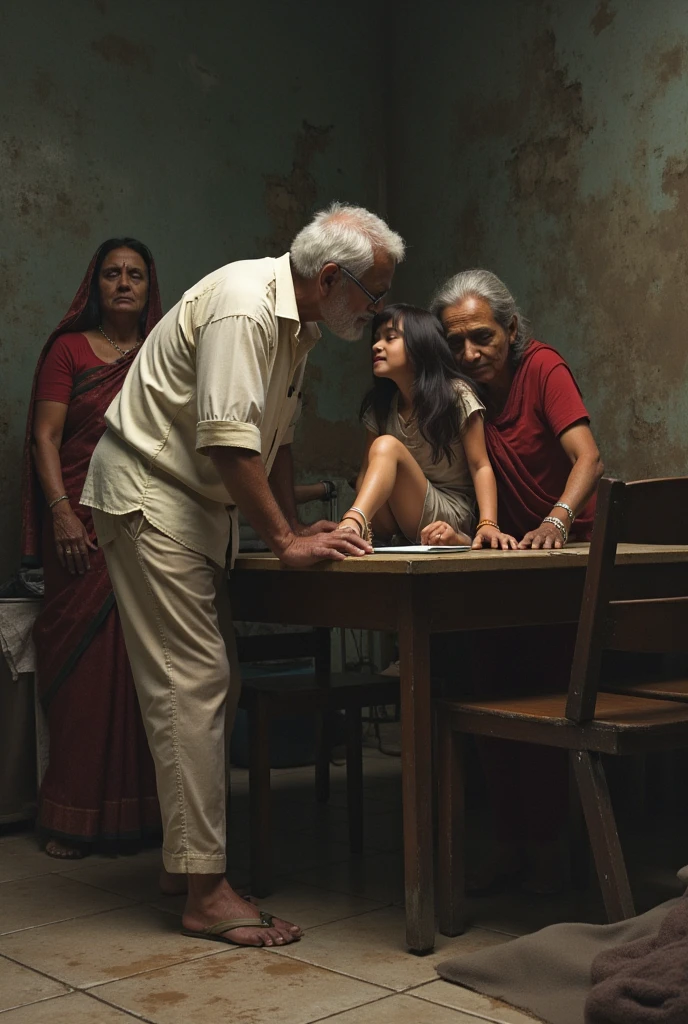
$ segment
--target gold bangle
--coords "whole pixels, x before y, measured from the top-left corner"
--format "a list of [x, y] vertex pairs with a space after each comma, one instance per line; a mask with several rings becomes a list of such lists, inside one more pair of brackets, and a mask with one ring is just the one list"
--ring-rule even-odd
[[498, 530], [500, 530], [499, 525], [495, 522], [488, 519], [484, 519], [479, 522], [476, 528], [476, 532], [484, 526], [489, 526], [493, 527]]

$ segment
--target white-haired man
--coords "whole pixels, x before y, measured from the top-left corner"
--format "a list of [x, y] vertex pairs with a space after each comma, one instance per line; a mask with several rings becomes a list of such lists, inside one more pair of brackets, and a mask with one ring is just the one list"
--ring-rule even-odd
[[229, 543], [236, 552], [238, 508], [282, 562], [294, 567], [370, 552], [370, 546], [351, 532], [337, 532], [335, 524], [321, 523], [306, 529], [297, 522], [290, 449], [307, 355], [319, 338], [318, 321], [346, 340], [357, 340], [389, 291], [396, 264], [404, 257], [404, 243], [383, 221], [365, 209], [333, 204], [297, 235], [288, 254], [281, 257], [237, 262], [217, 270], [188, 290], [151, 332], [132, 367], [123, 388], [106, 413], [107, 429], [93, 456], [81, 502], [91, 507], [115, 593], [156, 771], [163, 821], [163, 862], [167, 872], [188, 875], [188, 895], [182, 923], [185, 933], [247, 945], [282, 945], [300, 937], [298, 926], [257, 913], [225, 881], [225, 726], [232, 721], [240, 682], [218, 626], [217, 603], [223, 599], [222, 572]]

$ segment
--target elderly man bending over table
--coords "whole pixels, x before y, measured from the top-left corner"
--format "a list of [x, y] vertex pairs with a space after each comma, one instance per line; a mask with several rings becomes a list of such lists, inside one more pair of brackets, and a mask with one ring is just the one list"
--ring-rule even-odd
[[216, 601], [229, 541], [237, 549], [237, 507], [283, 563], [296, 568], [371, 551], [367, 542], [326, 522], [305, 529], [297, 521], [290, 449], [308, 353], [320, 337], [317, 320], [345, 340], [358, 340], [390, 288], [395, 266], [404, 256], [404, 243], [383, 221], [364, 209], [334, 204], [299, 233], [285, 256], [237, 262], [218, 269], [187, 291], [150, 334], [120, 393], [106, 412], [107, 431], [95, 450], [81, 502], [92, 507], [95, 527], [108, 564], [155, 766], [164, 827], [163, 861], [167, 871], [188, 874], [188, 896], [182, 922], [184, 933], [244, 945], [277, 945], [294, 941], [301, 934], [298, 926], [255, 912], [226, 882], [224, 761], [226, 709], [234, 710], [240, 678], [230, 665], [218, 624]]

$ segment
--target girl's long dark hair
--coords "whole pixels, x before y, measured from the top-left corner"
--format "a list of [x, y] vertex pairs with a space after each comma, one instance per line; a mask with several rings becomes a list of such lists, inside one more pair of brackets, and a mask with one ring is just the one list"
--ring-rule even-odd
[[[82, 314], [74, 324], [70, 326], [70, 330], [82, 331], [97, 328], [101, 321], [99, 282], [99, 275], [106, 256], [115, 249], [122, 248], [129, 248], [141, 256], [147, 266], [150, 289], [151, 264], [153, 259], [151, 252], [145, 244], [131, 237], [119, 237], [106, 240], [99, 246], [90, 286], [88, 299]], [[148, 300], [142, 311], [139, 321], [142, 335], [144, 335], [148, 312]]]
[[[460, 380], [475, 393], [475, 386], [469, 378], [459, 371], [444, 335], [441, 323], [433, 314], [424, 309], [406, 304], [391, 304], [375, 316], [372, 322], [372, 340], [381, 327], [391, 321], [395, 329], [402, 332], [407, 356], [414, 370], [413, 409], [420, 432], [431, 447], [433, 461], [438, 462], [444, 454], [450, 462], [453, 456], [451, 447], [460, 437], [455, 381]], [[373, 386], [363, 400], [360, 412], [361, 418], [369, 410], [373, 411], [380, 434], [385, 432], [391, 403], [398, 389], [393, 380], [374, 377]]]

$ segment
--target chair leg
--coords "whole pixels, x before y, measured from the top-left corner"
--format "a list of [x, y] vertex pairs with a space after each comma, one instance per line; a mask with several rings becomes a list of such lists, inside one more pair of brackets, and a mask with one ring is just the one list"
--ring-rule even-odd
[[350, 847], [352, 855], [359, 856], [363, 853], [363, 776], [362, 753], [362, 720], [360, 707], [350, 707], [345, 709], [346, 733], [347, 806], [348, 810], [348, 823]]
[[[330, 771], [332, 724], [331, 711], [325, 710], [318, 715], [316, 721], [315, 789], [317, 803], [327, 803], [330, 795]], [[318, 627], [315, 631], [315, 658], [314, 662], [316, 683], [318, 687], [328, 689], [331, 682], [331, 650], [330, 629]]]
[[576, 890], [582, 891], [587, 889], [590, 884], [590, 845], [577, 782], [573, 767], [573, 759], [569, 763], [569, 818], [568, 822], [570, 874], [572, 887]]
[[450, 936], [461, 934], [465, 929], [465, 812], [463, 766], [460, 735], [452, 730], [450, 723], [444, 716], [437, 719], [438, 813], [438, 882], [437, 889], [439, 904], [438, 914], [440, 934]]
[[270, 895], [273, 889], [272, 870], [272, 840], [269, 735], [269, 710], [267, 701], [259, 695], [254, 705], [248, 713], [249, 728], [250, 858], [251, 893], [260, 898]]
[[606, 911], [610, 923], [627, 919], [635, 915], [634, 905], [601, 757], [599, 753], [584, 751], [571, 751], [570, 756], [582, 803]]

